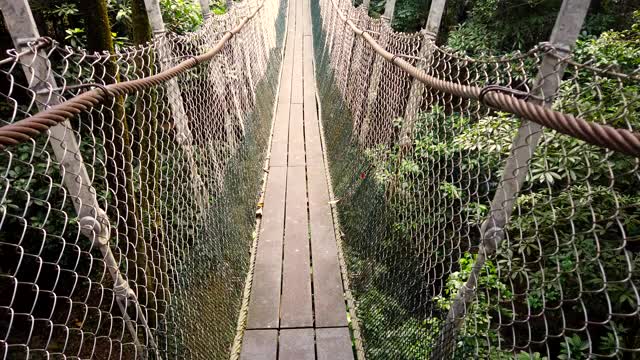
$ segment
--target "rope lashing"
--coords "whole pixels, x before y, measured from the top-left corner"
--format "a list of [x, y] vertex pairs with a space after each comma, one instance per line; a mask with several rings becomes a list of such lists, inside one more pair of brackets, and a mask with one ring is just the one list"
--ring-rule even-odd
[[478, 101], [486, 105], [485, 97], [488, 93], [492, 92], [496, 92], [505, 93], [524, 100], [528, 100], [530, 98], [537, 99], [535, 100], [543, 101], [543, 99], [530, 93], [513, 89], [508, 87], [497, 85], [490, 85], [483, 87], [478, 95]]

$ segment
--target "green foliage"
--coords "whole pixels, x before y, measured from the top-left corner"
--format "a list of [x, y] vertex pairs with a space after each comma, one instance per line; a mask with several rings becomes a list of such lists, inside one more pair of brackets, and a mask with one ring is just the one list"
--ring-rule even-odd
[[70, 17], [74, 16], [79, 14], [79, 11], [76, 5], [72, 3], [62, 3], [64, 4], [57, 5], [51, 9], [44, 9], [43, 12], [47, 15], [62, 17], [65, 22], [68, 22]]
[[[475, 0], [466, 3], [460, 12], [460, 5], [454, 2], [448, 6], [448, 11], [459, 11], [458, 19], [445, 21], [453, 30], [448, 33], [447, 45], [453, 49], [471, 54], [501, 54], [510, 52], [515, 50], [526, 51], [535, 45], [548, 39], [556, 19], [556, 15], [560, 7], [561, 0], [495, 0], [483, 1]], [[634, 10], [638, 8], [639, 4], [631, 2], [603, 1], [592, 6], [586, 21], [584, 36], [589, 39], [594, 40], [598, 38], [601, 33], [612, 30], [618, 31], [629, 27], [636, 22]], [[610, 39], [601, 36], [598, 41], [608, 43]], [[622, 46], [617, 51], [624, 51]]]
[[[65, 44], [77, 47], [87, 47], [87, 37], [81, 32], [86, 30], [85, 18], [80, 13], [77, 0], [32, 0], [31, 5], [42, 34], [49, 36]], [[167, 30], [182, 34], [196, 30], [202, 22], [202, 18], [200, 6], [196, 0], [161, 0], [160, 3], [163, 17]], [[133, 31], [136, 24], [134, 24], [131, 0], [107, 0], [107, 9], [112, 33], [118, 35], [113, 35], [114, 45], [118, 47], [128, 46], [134, 43]], [[214, 14], [222, 14], [226, 12], [226, 2], [223, 0], [211, 1], [211, 7]]]
[[213, 0], [215, 1], [211, 1], [210, 6], [212, 12], [216, 15], [220, 15], [225, 13], [229, 10], [227, 8], [227, 4], [226, 0]]
[[[477, 295], [469, 308], [456, 343], [456, 358], [496, 358], [539, 359], [543, 357], [585, 359], [593, 352], [621, 358], [620, 348], [636, 346], [638, 320], [631, 317], [607, 321], [606, 314], [632, 314], [638, 306], [634, 283], [639, 277], [640, 253], [622, 239], [640, 239], [640, 179], [632, 174], [637, 167], [636, 159], [603, 150], [552, 130], [545, 130], [529, 167], [525, 186], [517, 199], [515, 211], [506, 229], [507, 235], [497, 254], [481, 271]], [[423, 341], [433, 348], [452, 300], [468, 277], [474, 257], [464, 248], [458, 263], [442, 265], [451, 269], [442, 287], [431, 284], [434, 297], [427, 317], [421, 317], [411, 310], [418, 306], [405, 294], [418, 294], [412, 281], [421, 265], [440, 259], [441, 249], [422, 250], [421, 233], [437, 227], [437, 232], [428, 233], [431, 241], [446, 245], [449, 238], [464, 243], [460, 235], [469, 233], [473, 241], [479, 238], [479, 227], [486, 217], [520, 120], [507, 113], [493, 112], [475, 119], [435, 106], [417, 116], [411, 150], [404, 153], [398, 146], [377, 148], [367, 151], [367, 158], [373, 165], [373, 180], [384, 189], [390, 209], [390, 232], [376, 244], [384, 257], [365, 259], [362, 263], [372, 262], [372, 289], [364, 289], [362, 296], [368, 299], [361, 311], [374, 310], [364, 320], [369, 349], [381, 358], [407, 358], [427, 356], [415, 342]], [[640, 107], [633, 102], [639, 92], [636, 82], [570, 67], [553, 106], [557, 110], [577, 114], [618, 127], [640, 128]], [[595, 66], [608, 66], [612, 71], [630, 72], [640, 66], [639, 26], [627, 30], [603, 32], [600, 36], [583, 35], [575, 49], [576, 59], [582, 62], [592, 59]], [[499, 351], [506, 339], [544, 339], [545, 334], [558, 333], [561, 328], [580, 328], [583, 316], [603, 324], [590, 326], [588, 337], [585, 332], [566, 332], [564, 339], [545, 339], [546, 348], [530, 345], [530, 351], [516, 354]], [[497, 326], [530, 315], [526, 329]], [[413, 205], [436, 201], [438, 205], [418, 214]], [[417, 353], [392, 353], [390, 349], [408, 338], [412, 339], [402, 344], [404, 351], [414, 349]], [[546, 322], [536, 321], [534, 314], [544, 314]], [[390, 281], [401, 297], [387, 290]], [[394, 122], [398, 133], [404, 121], [400, 119]], [[398, 329], [421, 336], [408, 335], [403, 339]], [[562, 308], [563, 319], [553, 312]], [[406, 280], [392, 273], [404, 273]]]
[[396, 4], [395, 12], [392, 24], [395, 30], [406, 32], [415, 32], [424, 28], [429, 9], [430, 1], [418, 0], [398, 0]]
[[[444, 321], [437, 315], [424, 320], [419, 320], [395, 300], [393, 296], [386, 295], [373, 287], [361, 294], [358, 308], [360, 319], [364, 326], [368, 348], [368, 357], [374, 359], [426, 359], [437, 346]], [[505, 284], [500, 281], [497, 268], [492, 262], [487, 262], [481, 271], [482, 275], [479, 283], [482, 289], [470, 307], [456, 342], [455, 359], [481, 358], [486, 359], [546, 359], [538, 353], [532, 354], [522, 352], [515, 354], [498, 349], [497, 333], [490, 328], [492, 303], [512, 300], [512, 295]], [[436, 310], [445, 315], [454, 300], [461, 285], [467, 281], [476, 257], [467, 252], [459, 259], [459, 270], [449, 275], [443, 295], [435, 298]], [[502, 309], [503, 313], [508, 313], [507, 309]]]
[[450, 32], [448, 45], [454, 49], [476, 54], [481, 53], [487, 53], [506, 52], [514, 50], [527, 50], [532, 46], [547, 39], [556, 18], [555, 15], [560, 7], [561, 0], [509, 0], [505, 1], [495, 0], [487, 1], [473, 1], [467, 15], [467, 20], [457, 26], [455, 31]]
[[[365, 328], [367, 343], [371, 345], [368, 349], [369, 358], [376, 359], [398, 359], [415, 360], [424, 359], [429, 352], [432, 345], [437, 339], [441, 321], [437, 318], [421, 321], [413, 317], [399, 304], [393, 298], [382, 293], [375, 289], [371, 289], [362, 295], [359, 304], [360, 318]], [[395, 326], [381, 326], [381, 324], [388, 324], [392, 322]]]
[[455, 50], [471, 54], [477, 54], [492, 53], [499, 42], [499, 36], [489, 30], [486, 25], [474, 23], [465, 23], [458, 26], [454, 31], [450, 32], [448, 39], [447, 46]]
[[129, 38], [128, 38], [124, 36], [119, 36], [117, 33], [113, 32], [111, 34], [115, 48], [118, 49], [131, 44], [128, 43], [130, 43]]
[[193, 31], [202, 23], [202, 19], [201, 10], [198, 4], [192, 0], [161, 0], [161, 4], [163, 19], [168, 30], [181, 34]]
[[570, 337], [565, 337], [565, 340], [562, 344], [562, 349], [558, 358], [563, 360], [568, 359], [582, 360], [587, 358], [583, 355], [589, 349], [589, 343], [577, 335], [574, 335]]
[[612, 70], [629, 73], [637, 69], [640, 65], [640, 11], [635, 11], [633, 15], [633, 24], [630, 29], [619, 31], [609, 31], [603, 32], [600, 36], [588, 35], [586, 34], [578, 40], [574, 55], [577, 61], [582, 62], [590, 59], [595, 65], [611, 67]]
[[71, 29], [66, 29], [65, 32], [66, 34], [65, 39], [71, 46], [76, 47], [84, 47], [86, 43], [86, 36], [84, 28], [73, 28]]
[[372, 0], [370, 1], [369, 14], [374, 18], [378, 18], [384, 13], [384, 9], [386, 1], [384, 0]]
[[112, 27], [117, 28], [127, 29], [131, 27], [131, 21], [132, 13], [131, 6], [129, 0], [112, 0], [108, 2], [108, 9], [112, 26]]
[[[496, 267], [492, 261], [487, 261], [480, 272], [478, 284], [480, 290], [471, 304], [467, 309], [467, 313], [457, 339], [456, 358], [507, 358], [509, 353], [498, 351], [498, 334], [490, 328], [492, 317], [491, 312], [500, 312], [507, 315], [511, 313], [505, 308], [501, 308], [498, 304], [512, 300], [512, 293], [501, 280]], [[444, 296], [438, 296], [434, 298], [438, 308], [444, 312], [448, 312], [461, 287], [466, 283], [471, 273], [476, 257], [467, 252], [458, 260], [459, 270], [451, 273], [447, 280]]]

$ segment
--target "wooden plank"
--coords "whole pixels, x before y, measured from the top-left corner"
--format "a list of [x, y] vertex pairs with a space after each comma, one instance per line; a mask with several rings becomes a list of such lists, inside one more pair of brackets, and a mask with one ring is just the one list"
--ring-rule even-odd
[[297, 1], [293, 0], [289, 0], [291, 1], [288, 1], [288, 27], [287, 31], [289, 32], [292, 37], [295, 32], [296, 22], [297, 21], [296, 17], [296, 13]]
[[313, 262], [313, 283], [316, 327], [334, 327], [347, 325], [346, 308], [335, 235], [332, 215], [329, 203], [328, 186], [326, 180], [325, 170], [323, 166], [308, 166], [309, 204], [311, 247]]
[[314, 341], [314, 329], [310, 328], [304, 328], [302, 329], [285, 329], [280, 331], [279, 346], [279, 360], [315, 360]]
[[304, 31], [303, 26], [303, 10], [302, 0], [296, 0], [296, 26], [294, 40], [294, 47], [292, 81], [291, 104], [302, 104], [304, 100], [303, 93], [303, 35]]
[[309, 35], [304, 37], [304, 53], [305, 57], [304, 66], [304, 108], [306, 153], [307, 163], [312, 166], [318, 165], [319, 167], [323, 162], [323, 156], [321, 142], [318, 116], [316, 103], [315, 80], [312, 59], [313, 54], [312, 43], [312, 39]]
[[316, 329], [316, 338], [317, 360], [353, 360], [354, 358], [351, 340], [348, 328], [346, 327], [342, 327], [340, 328], [336, 328]]
[[282, 166], [286, 166], [288, 159], [288, 143], [289, 129], [290, 107], [288, 102], [278, 103], [277, 107], [273, 133], [272, 144], [269, 164], [271, 167]]
[[283, 61], [282, 78], [281, 76], [280, 88], [278, 96], [278, 103], [289, 103], [291, 99], [292, 85], [293, 58], [294, 56], [294, 37], [289, 34], [286, 41]]
[[303, 0], [304, 16], [303, 14], [304, 19], [303, 24], [304, 30], [304, 34], [305, 36], [310, 35], [308, 36], [312, 35], [312, 27], [311, 16], [310, 1], [308, 0]]
[[279, 324], [279, 313], [282, 267], [282, 253], [284, 226], [285, 192], [286, 188], [286, 167], [272, 167], [269, 173], [266, 187], [262, 221], [258, 240], [252, 290], [248, 313], [247, 329], [256, 329], [277, 328]]
[[318, 121], [315, 100], [313, 103], [305, 102], [304, 107], [305, 151], [307, 166], [323, 166], [324, 161]]
[[288, 166], [292, 167], [305, 165], [305, 148], [304, 129], [303, 106], [302, 104], [291, 104], [290, 107], [289, 132], [288, 157]]
[[304, 57], [303, 72], [304, 70], [303, 76], [305, 81], [304, 88], [304, 102], [311, 100], [315, 103], [315, 81], [313, 65], [313, 40], [311, 36], [305, 36], [303, 40], [303, 49]]
[[277, 335], [278, 330], [248, 330], [245, 331], [240, 358], [242, 360], [275, 360], [277, 352]]
[[280, 310], [280, 328], [295, 327], [307, 327], [313, 325], [310, 265], [307, 210], [306, 179], [304, 167], [288, 167], [288, 174], [286, 208], [282, 294], [282, 298]]
[[311, 103], [305, 101], [304, 108], [304, 117], [305, 139], [305, 153], [308, 166], [322, 166], [324, 162], [319, 126], [318, 127], [317, 111], [315, 102]]
[[295, 42], [296, 14], [296, 2], [289, 2], [288, 7], [288, 14], [287, 35], [284, 52], [283, 63], [283, 67], [278, 98], [278, 103], [289, 103], [291, 98], [291, 85], [293, 66], [294, 46]]

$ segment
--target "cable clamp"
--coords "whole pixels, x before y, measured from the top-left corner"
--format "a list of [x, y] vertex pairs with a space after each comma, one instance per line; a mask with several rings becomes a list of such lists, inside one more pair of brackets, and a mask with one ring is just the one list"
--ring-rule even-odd
[[482, 88], [478, 96], [478, 101], [483, 104], [489, 105], [485, 99], [488, 94], [492, 92], [498, 92], [518, 98], [526, 101], [530, 99], [534, 99], [540, 101], [544, 101], [544, 99], [538, 96], [532, 95], [531, 93], [522, 91], [499, 85], [488, 85]]

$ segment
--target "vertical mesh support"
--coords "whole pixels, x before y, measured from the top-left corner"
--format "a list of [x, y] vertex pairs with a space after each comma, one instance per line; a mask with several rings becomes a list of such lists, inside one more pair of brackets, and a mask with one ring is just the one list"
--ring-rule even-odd
[[[9, 359], [54, 358], [137, 359], [141, 358], [228, 359], [241, 303], [255, 221], [255, 204], [258, 200], [281, 59], [286, 1], [267, 0], [255, 16], [211, 61], [201, 63], [170, 81], [126, 95], [114, 97], [70, 119], [68, 131], [78, 143], [79, 152], [64, 144], [61, 156], [51, 151], [57, 135], [50, 131], [0, 151], [0, 357]], [[123, 49], [113, 54], [96, 54], [52, 44], [37, 51], [34, 45], [24, 53], [14, 52], [0, 62], [0, 125], [10, 124], [32, 115], [56, 101], [62, 101], [95, 86], [144, 78], [211, 49], [225, 34], [258, 8], [260, 2], [247, 0], [234, 6], [230, 13], [209, 18], [197, 32], [181, 36], [167, 34], [143, 46]], [[82, 187], [95, 194], [98, 208], [108, 217], [105, 253], [100, 242], [103, 234], [79, 217], [73, 202], [83, 202], [83, 197], [66, 186], [65, 180], [82, 178], [74, 170], [80, 156], [90, 182]], [[26, 79], [20, 67], [33, 67], [35, 57], [59, 87], [53, 86], [44, 79]]]
[[[482, 227], [494, 197], [506, 177], [505, 164], [522, 118], [487, 107], [484, 103], [425, 86], [420, 93], [410, 94], [412, 78], [381, 57], [339, 17], [338, 11], [394, 55], [422, 68], [429, 75], [452, 84], [479, 87], [498, 85], [510, 92], [536, 96], [549, 80], [563, 78], [558, 94], [548, 99], [554, 110], [603, 124], [637, 130], [638, 70], [614, 65], [595, 65], [591, 58], [566, 56], [564, 50], [541, 45], [525, 53], [502, 58], [471, 58], [442, 49], [420, 34], [398, 34], [346, 1], [322, 0], [312, 3], [316, 65], [325, 140], [339, 216], [350, 286], [355, 298], [357, 319], [361, 328], [366, 355], [368, 359], [567, 358], [633, 358], [640, 349], [638, 326], [638, 235], [638, 159], [594, 146], [545, 128], [531, 160], [516, 167], [527, 172], [526, 179], [516, 198], [514, 211], [504, 229]], [[472, 274], [481, 239], [499, 235], [505, 240], [477, 271], [477, 283], [457, 331], [447, 328], [446, 319], [457, 294]], [[551, 76], [535, 82], [544, 56], [555, 56], [559, 62]], [[401, 131], [409, 119], [412, 123], [406, 146], [400, 143]]]

